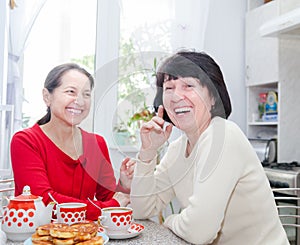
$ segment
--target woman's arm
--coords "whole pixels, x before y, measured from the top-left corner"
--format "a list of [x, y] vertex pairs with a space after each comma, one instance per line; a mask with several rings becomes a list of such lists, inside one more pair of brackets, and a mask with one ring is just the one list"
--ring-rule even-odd
[[217, 236], [222, 224], [226, 210], [227, 205], [231, 194], [238, 179], [232, 174], [225, 171], [221, 175], [221, 170], [218, 170], [213, 174], [204, 182], [199, 181], [195, 181], [193, 194], [189, 199], [188, 206], [182, 210], [180, 214], [174, 214], [166, 218], [164, 225], [171, 229], [177, 235], [185, 240], [194, 244], [210, 244]]
[[168, 174], [168, 167], [165, 163], [170, 162], [167, 152], [166, 154], [157, 166], [156, 157], [149, 163], [145, 163], [138, 160], [137, 161], [134, 172], [134, 176], [132, 181], [130, 198], [134, 213], [135, 218], [147, 218], [152, 217], [159, 214], [159, 212], [165, 208], [168, 203], [174, 198], [175, 194], [170, 180]]

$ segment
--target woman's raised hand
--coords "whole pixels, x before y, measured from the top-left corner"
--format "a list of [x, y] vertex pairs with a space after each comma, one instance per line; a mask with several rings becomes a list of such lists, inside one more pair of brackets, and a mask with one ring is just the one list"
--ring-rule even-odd
[[157, 116], [155, 116], [148, 122], [143, 123], [140, 130], [141, 142], [141, 148], [139, 154], [139, 159], [143, 161], [148, 162], [152, 160], [155, 156], [157, 153], [158, 148], [164, 144], [169, 138], [172, 131], [172, 124], [167, 125], [164, 129], [164, 126], [165, 122], [163, 118], [163, 106], [159, 106]]

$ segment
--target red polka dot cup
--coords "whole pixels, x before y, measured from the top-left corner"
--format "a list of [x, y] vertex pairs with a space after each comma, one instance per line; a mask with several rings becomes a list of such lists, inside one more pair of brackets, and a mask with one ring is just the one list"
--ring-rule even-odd
[[101, 216], [99, 216], [98, 221], [99, 225], [103, 226], [109, 233], [118, 233], [127, 232], [131, 225], [132, 221], [132, 212], [133, 212], [132, 208], [128, 207], [110, 207], [108, 208], [104, 208], [103, 207]]
[[62, 203], [57, 206], [57, 221], [60, 223], [64, 223], [69, 225], [85, 221], [86, 217], [87, 204], [83, 203], [71, 202], [69, 203]]

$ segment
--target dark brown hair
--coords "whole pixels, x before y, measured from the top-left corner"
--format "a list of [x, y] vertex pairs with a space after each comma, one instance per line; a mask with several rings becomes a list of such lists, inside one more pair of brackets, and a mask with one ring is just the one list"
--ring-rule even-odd
[[[217, 63], [207, 54], [203, 52], [181, 51], [165, 60], [158, 69], [156, 76], [156, 84], [157, 90], [154, 102], [154, 107], [157, 112], [159, 105], [163, 105], [163, 85], [164, 81], [187, 77], [192, 77], [200, 80], [201, 85], [207, 87], [211, 95], [215, 100], [215, 104], [211, 111], [212, 118], [216, 116], [219, 116], [227, 119], [231, 113], [231, 104], [230, 99], [222, 73]], [[164, 113], [164, 119], [169, 122], [171, 121], [165, 110]]]
[[[83, 68], [78, 65], [74, 63], [66, 63], [57, 66], [52, 69], [48, 74], [44, 83], [44, 88], [45, 88], [50, 92], [48, 93], [53, 93], [54, 90], [61, 85], [62, 78], [64, 74], [68, 71], [73, 70], [75, 70], [87, 76], [90, 82], [90, 86], [92, 90], [94, 86], [94, 80], [91, 74]], [[50, 121], [51, 115], [50, 106], [49, 108], [48, 106], [46, 115], [37, 121], [37, 124], [41, 125], [45, 124]]]

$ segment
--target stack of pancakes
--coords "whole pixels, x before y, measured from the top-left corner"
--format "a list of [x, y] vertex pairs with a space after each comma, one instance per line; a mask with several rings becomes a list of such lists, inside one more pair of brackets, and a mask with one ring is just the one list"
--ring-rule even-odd
[[31, 238], [34, 245], [38, 244], [43, 245], [53, 244], [56, 245], [71, 245], [75, 244], [80, 245], [101, 245], [105, 242], [101, 236], [96, 236], [98, 229], [98, 225], [93, 222], [85, 222], [83, 223], [78, 223], [68, 226], [70, 225], [59, 223], [52, 223], [40, 226], [36, 230], [36, 231]]

